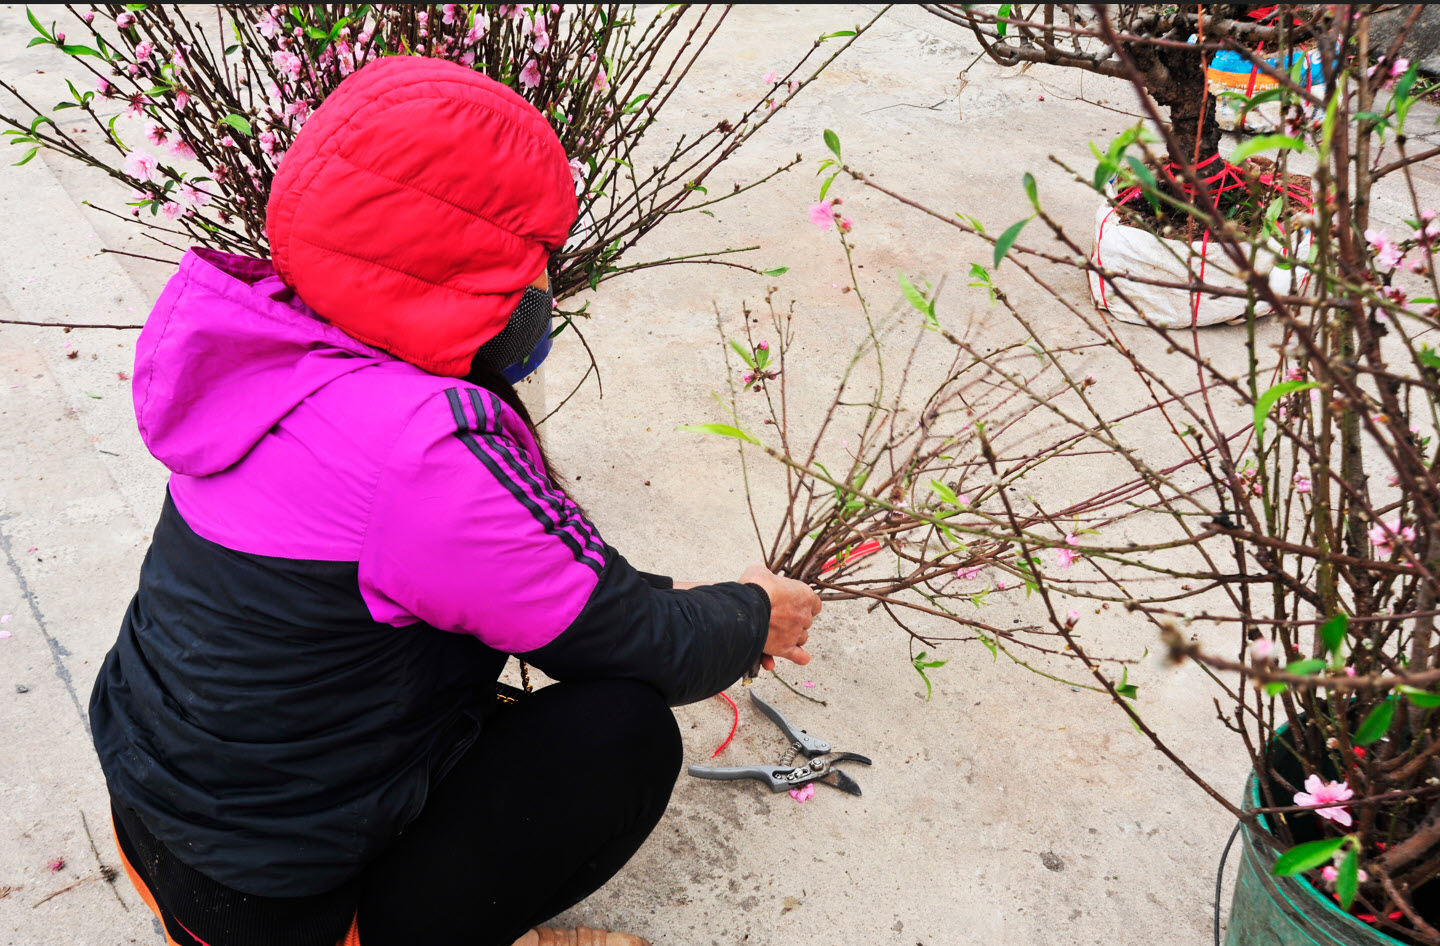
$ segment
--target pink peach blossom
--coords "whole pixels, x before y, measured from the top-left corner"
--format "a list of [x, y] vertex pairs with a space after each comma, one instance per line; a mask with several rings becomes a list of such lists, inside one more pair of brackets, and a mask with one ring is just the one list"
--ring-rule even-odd
[[596, 91], [604, 92], [610, 87], [609, 79], [603, 67], [598, 70], [593, 82], [593, 86]]
[[797, 803], [804, 803], [813, 797], [815, 793], [814, 782], [807, 782], [801, 788], [788, 790], [790, 795]]
[[1301, 473], [1295, 473], [1293, 479], [1293, 486], [1296, 493], [1303, 494], [1311, 493], [1312, 485], [1311, 479]]
[[137, 150], [129, 153], [126, 157], [122, 166], [125, 173], [142, 181], [149, 182], [155, 182], [160, 176], [158, 170], [158, 159], [151, 155]]
[[154, 52], [154, 44], [147, 40], [139, 42], [134, 50], [136, 58], [141, 61], [149, 60], [152, 56]]
[[1370, 529], [1367, 534], [1372, 545], [1378, 554], [1388, 558], [1393, 552], [1393, 542], [1396, 537], [1407, 543], [1413, 543], [1416, 537], [1415, 531], [1412, 527], [1404, 525], [1401, 519], [1397, 518], [1386, 524], [1377, 524]]
[[[1338, 877], [1338, 870], [1333, 864], [1325, 866], [1321, 871], [1323, 879], [1328, 883], [1333, 884]], [[1366, 871], [1360, 869], [1357, 874], [1358, 880], [1362, 883], [1368, 881], [1369, 877]]]
[[1377, 264], [1382, 271], [1391, 271], [1403, 260], [1404, 254], [1400, 247], [1391, 240], [1387, 232], [1382, 229], [1370, 229], [1365, 231], [1366, 240], [1376, 251], [1376, 258]]
[[1267, 660], [1272, 656], [1274, 649], [1274, 642], [1268, 638], [1261, 637], [1255, 640], [1250, 643], [1250, 650], [1253, 656], [1261, 660]]
[[853, 229], [854, 223], [853, 219], [849, 217], [844, 217], [839, 220], [838, 225], [841, 232], [849, 233]]
[[827, 231], [833, 227], [835, 222], [834, 218], [833, 201], [824, 201], [811, 206], [808, 211], [810, 222], [823, 231]]
[[526, 89], [532, 89], [537, 88], [541, 81], [541, 78], [538, 65], [534, 59], [529, 59], [522, 69], [519, 78], [520, 85]]
[[137, 19], [135, 14], [127, 11], [116, 16], [115, 21], [117, 28], [123, 30], [128, 29], [134, 25]]
[[1294, 804], [1300, 806], [1308, 806], [1331, 805], [1314, 810], [1314, 814], [1347, 827], [1353, 824], [1353, 818], [1347, 808], [1330, 804], [1344, 801], [1353, 797], [1353, 791], [1345, 781], [1325, 783], [1318, 774], [1312, 774], [1305, 781], [1305, 792], [1297, 792], [1294, 796]]
[[778, 80], [778, 74], [773, 70], [769, 70], [762, 78], [762, 82], [771, 85], [775, 84]]

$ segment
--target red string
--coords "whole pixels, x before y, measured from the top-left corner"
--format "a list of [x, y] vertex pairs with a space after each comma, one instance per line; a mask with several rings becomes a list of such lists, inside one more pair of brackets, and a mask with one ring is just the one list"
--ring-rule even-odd
[[[848, 564], [875, 553], [882, 547], [882, 543], [876, 539], [871, 539], [861, 543], [843, 557], [843, 564]], [[834, 570], [842, 564], [842, 557], [838, 555], [827, 560], [821, 567], [820, 571], [822, 575]]]
[[[1220, 160], [1222, 166], [1219, 171], [1201, 179], [1216, 199], [1221, 193], [1247, 186], [1240, 167], [1223, 160], [1218, 153], [1193, 167], [1196, 174]], [[1143, 189], [1137, 184], [1119, 194], [1109, 212], [1099, 226], [1092, 258], [1096, 266], [1101, 266], [1100, 247], [1106, 225], [1119, 208], [1141, 194]], [[1308, 211], [1314, 208], [1313, 198], [1305, 186], [1287, 180], [1283, 186], [1290, 199]], [[1210, 234], [1208, 228], [1202, 235], [1201, 277], [1202, 281]], [[1259, 181], [1267, 187], [1275, 189], [1276, 175], [1270, 171], [1259, 175]], [[1109, 308], [1104, 277], [1100, 281], [1100, 306]], [[1182, 167], [1172, 162], [1165, 167], [1174, 181], [1179, 182], [1176, 175]], [[1193, 291], [1192, 320], [1198, 319], [1199, 293]], [[1187, 183], [1181, 183], [1181, 189], [1193, 198], [1193, 188]], [[1282, 233], [1285, 229], [1277, 224]]]
[[734, 720], [730, 731], [726, 738], [712, 754], [712, 758], [717, 757], [729, 744], [733, 738], [738, 728], [739, 716], [738, 706], [732, 698], [723, 691], [717, 695], [729, 703], [734, 713]]

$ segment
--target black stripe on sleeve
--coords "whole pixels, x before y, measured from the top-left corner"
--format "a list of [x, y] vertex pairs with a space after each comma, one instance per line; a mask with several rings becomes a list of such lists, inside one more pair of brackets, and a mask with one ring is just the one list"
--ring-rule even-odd
[[[482, 436], [512, 471], [514, 475], [528, 485], [533, 493], [554, 510], [556, 518], [562, 525], [575, 519], [579, 520], [574, 527], [583, 540], [585, 547], [604, 557], [604, 545], [595, 529], [580, 516], [571, 517], [562, 500], [556, 496], [553, 485], [544, 479], [520, 454], [520, 449], [507, 439], [485, 431]], [[481, 401], [481, 391], [469, 387], [468, 392], [477, 420], [485, 416], [485, 407]]]
[[575, 559], [585, 565], [598, 575], [602, 566], [588, 556], [572, 534], [549, 518], [523, 486], [507, 475], [476, 439], [470, 430], [457, 389], [451, 388], [445, 392], [457, 425], [456, 436], [476, 458], [480, 460], [495, 479], [502, 483], [515, 499], [520, 502], [548, 534], [561, 540], [570, 550]]

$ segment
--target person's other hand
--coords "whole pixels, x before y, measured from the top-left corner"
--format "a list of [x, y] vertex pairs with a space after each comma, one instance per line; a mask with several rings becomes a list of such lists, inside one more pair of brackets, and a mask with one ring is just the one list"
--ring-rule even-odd
[[822, 603], [816, 593], [807, 585], [802, 582], [778, 576], [762, 565], [753, 565], [746, 570], [739, 580], [743, 583], [755, 583], [766, 591], [771, 603], [769, 630], [761, 662], [763, 669], [774, 670], [776, 656], [802, 666], [810, 662], [810, 654], [803, 648], [808, 640], [808, 630], [814, 618], [822, 610]]

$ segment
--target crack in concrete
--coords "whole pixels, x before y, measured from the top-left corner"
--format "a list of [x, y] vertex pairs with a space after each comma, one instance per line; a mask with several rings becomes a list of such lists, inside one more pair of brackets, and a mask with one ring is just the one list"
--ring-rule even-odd
[[36, 623], [49, 647], [57, 676], [66, 688], [88, 735], [90, 731], [90, 725], [86, 711], [79, 701], [71, 674], [63, 659], [73, 654], [50, 632], [46, 620], [39, 606], [38, 596], [32, 591], [13, 553], [10, 537], [5, 533], [3, 525], [13, 517], [8, 514], [0, 513], [0, 550], [4, 555], [9, 569], [20, 588], [22, 597], [26, 602]]

